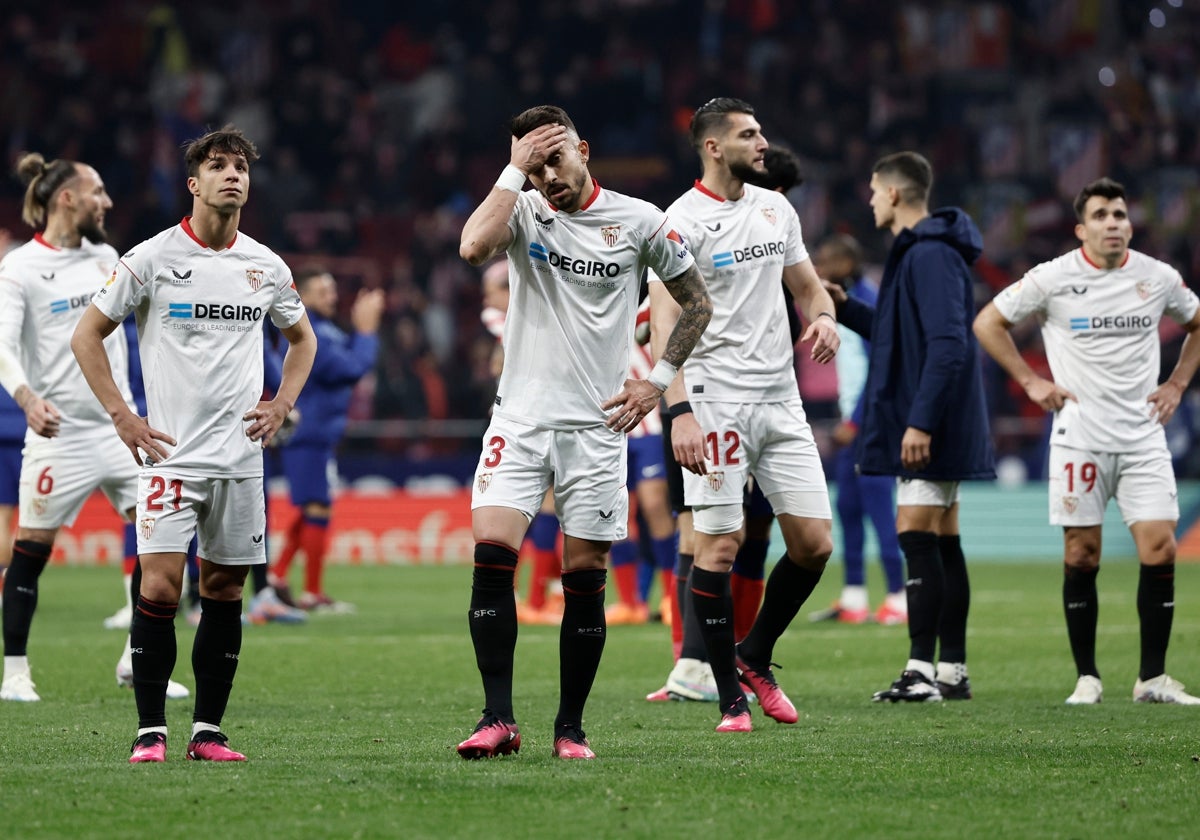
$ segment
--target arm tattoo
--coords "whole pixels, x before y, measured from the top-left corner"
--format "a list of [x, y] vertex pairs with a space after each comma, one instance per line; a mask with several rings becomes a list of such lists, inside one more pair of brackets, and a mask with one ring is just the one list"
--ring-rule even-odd
[[687, 359], [710, 321], [713, 309], [704, 280], [694, 264], [684, 274], [664, 283], [666, 289], [681, 307], [682, 311], [663, 351], [662, 359], [678, 367]]

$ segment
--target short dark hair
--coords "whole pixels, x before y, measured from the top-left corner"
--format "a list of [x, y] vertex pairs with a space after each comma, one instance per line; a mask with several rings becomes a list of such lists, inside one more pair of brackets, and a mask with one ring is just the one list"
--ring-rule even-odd
[[260, 156], [255, 144], [233, 125], [228, 124], [220, 129], [210, 131], [200, 137], [190, 141], [184, 145], [184, 157], [189, 177], [196, 177], [202, 164], [215, 152], [220, 152], [244, 157], [248, 164], [258, 160]]
[[901, 181], [900, 194], [902, 202], [907, 205], [923, 205], [928, 203], [933, 183], [933, 170], [929, 161], [917, 152], [903, 151], [888, 155], [878, 160], [873, 168], [873, 172], [882, 176], [896, 178]]
[[574, 135], [578, 136], [578, 132], [565, 110], [560, 107], [551, 105], [543, 105], [530, 108], [513, 118], [510, 122], [510, 133], [519, 140], [531, 131], [545, 125], [561, 125]]
[[1095, 195], [1109, 200], [1126, 198], [1125, 188], [1122, 184], [1106, 176], [1098, 179], [1085, 186], [1076, 197], [1073, 204], [1074, 210], [1079, 221], [1083, 222], [1086, 205], [1089, 199]]
[[60, 159], [47, 162], [42, 154], [35, 152], [30, 152], [22, 155], [16, 166], [16, 174], [26, 187], [22, 211], [22, 219], [33, 228], [39, 228], [45, 221], [49, 207], [55, 195], [79, 174], [79, 165], [75, 161]]
[[315, 278], [331, 274], [327, 269], [319, 265], [310, 264], [303, 267], [293, 273], [293, 279], [298, 292], [302, 292]]
[[853, 236], [843, 233], [837, 233], [829, 236], [820, 243], [819, 248], [829, 248], [835, 255], [850, 259], [853, 263], [855, 272], [858, 271], [864, 258], [864, 252], [860, 243]]
[[752, 116], [756, 113], [753, 106], [743, 100], [730, 97], [718, 97], [710, 100], [695, 111], [690, 121], [690, 133], [693, 146], [698, 152], [702, 150], [704, 139], [719, 127], [724, 128], [728, 122], [729, 114], [740, 113]]
[[804, 182], [800, 169], [800, 160], [794, 153], [783, 147], [770, 146], [764, 154], [764, 164], [766, 172], [751, 179], [751, 183], [757, 186], [786, 193]]

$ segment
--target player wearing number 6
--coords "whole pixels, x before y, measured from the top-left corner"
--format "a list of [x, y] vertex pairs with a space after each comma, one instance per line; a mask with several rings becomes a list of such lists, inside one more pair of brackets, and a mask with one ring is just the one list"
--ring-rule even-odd
[[[19, 522], [11, 567], [5, 581], [3, 618], [5, 665], [0, 700], [35, 702], [39, 700], [27, 658], [27, 645], [38, 598], [40, 577], [51, 554], [60, 527], [71, 525], [90, 494], [101, 488], [121, 516], [131, 521], [136, 501], [136, 466], [130, 462], [105, 412], [87, 386], [69, 349], [70, 336], [93, 294], [111, 273], [118, 254], [106, 241], [105, 214], [113, 206], [98, 171], [83, 163], [61, 159], [47, 162], [40, 153], [28, 153], [18, 162], [18, 173], [27, 185], [22, 218], [38, 230], [33, 239], [5, 256], [0, 266], [0, 382], [24, 411], [27, 427], [19, 484]], [[114, 369], [114, 401], [133, 405], [128, 382], [128, 352], [124, 333], [117, 333], [94, 351]], [[175, 683], [173, 696], [186, 696], [188, 690]]]
[[[230, 126], [192, 141], [184, 150], [193, 215], [127, 252], [78, 323], [71, 345], [88, 382], [141, 469], [137, 501], [138, 549], [142, 574], [131, 628], [134, 686], [139, 722], [130, 762], [165, 761], [167, 726], [163, 691], [176, 659], [175, 621], [187, 548], [193, 533], [199, 534], [201, 617], [192, 652], [197, 692], [188, 759], [242, 761], [245, 756], [230, 749], [220, 728], [240, 654], [243, 584], [250, 565], [266, 563], [262, 449], [280, 428], [306, 380], [315, 355], [316, 340], [287, 266], [270, 250], [239, 231], [240, 212], [248, 197], [250, 164], [259, 157], [253, 144]], [[149, 417], [140, 419], [121, 396], [101, 345], [131, 311], [136, 315]], [[269, 316], [289, 342], [275, 399], [260, 402], [263, 386], [262, 320]]]
[[[1103, 691], [1095, 655], [1098, 608], [1096, 583], [1101, 555], [1101, 526], [1108, 501], [1114, 496], [1134, 539], [1141, 564], [1137, 600], [1141, 637], [1141, 659], [1132, 699], [1144, 702], [1200, 704], [1180, 683], [1165, 674], [1165, 659], [1174, 613], [1175, 529], [1179, 514], [1176, 486], [1164, 430], [1200, 363], [1200, 302], [1173, 267], [1129, 248], [1132, 230], [1123, 186], [1105, 177], [1086, 186], [1075, 199], [1077, 250], [1037, 266], [987, 304], [973, 325], [980, 344], [1025, 390], [1030, 399], [1054, 415], [1049, 462], [1050, 524], [1064, 527], [1063, 599], [1068, 636], [1078, 675], [1076, 687], [1065, 703], [1076, 705], [1100, 703]], [[1054, 382], [1038, 376], [1021, 357], [1008, 330], [1029, 315], [1037, 316]], [[1165, 382], [1157, 384], [1160, 362], [1159, 322], [1165, 313], [1187, 331], [1177, 364]]]

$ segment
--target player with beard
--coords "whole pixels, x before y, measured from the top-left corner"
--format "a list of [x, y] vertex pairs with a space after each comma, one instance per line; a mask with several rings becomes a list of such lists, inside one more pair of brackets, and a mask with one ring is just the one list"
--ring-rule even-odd
[[[31, 702], [39, 701], [27, 657], [27, 645], [38, 599], [39, 579], [49, 559], [60, 527], [72, 524], [91, 492], [101, 488], [120, 515], [131, 520], [136, 499], [136, 474], [104, 410], [87, 387], [70, 351], [69, 338], [87, 303], [116, 263], [116, 251], [107, 244], [103, 218], [113, 204], [97, 171], [87, 164], [61, 159], [47, 162], [40, 153], [28, 153], [19, 160], [16, 172], [27, 185], [22, 214], [25, 222], [39, 231], [31, 241], [7, 254], [0, 266], [0, 382], [25, 413], [28, 428], [19, 484], [19, 519], [11, 565], [5, 578], [3, 624], [5, 660], [0, 699]], [[124, 335], [117, 335], [96, 351], [118, 371], [120, 399], [133, 405], [128, 382], [128, 354]], [[187, 696], [187, 690], [175, 683], [174, 695]]]
[[[625, 435], [653, 409], [707, 325], [712, 312], [703, 280], [685, 244], [662, 211], [650, 204], [602, 188], [589, 174], [590, 148], [561, 107], [539, 106], [519, 114], [511, 123], [510, 163], [461, 231], [460, 255], [475, 266], [506, 250], [510, 266], [510, 302], [505, 328], [505, 363], [473, 485], [472, 518], [476, 546], [469, 625], [485, 695], [485, 708], [473, 734], [457, 746], [460, 756], [470, 759], [513, 753], [521, 746], [511, 696], [517, 625], [513, 587], [518, 548], [551, 485], [564, 536], [563, 574], [564, 604], [560, 640], [560, 703], [554, 726], [554, 756], [565, 759], [594, 758], [582, 728], [583, 710], [601, 658], [606, 632], [604, 601], [607, 555], [612, 542], [625, 536], [627, 515]], [[646, 380], [627, 379], [640, 277], [649, 267], [683, 309], [657, 365]], [[527, 177], [536, 189], [521, 192]]]
[[[797, 722], [797, 710], [777, 683], [771, 668], [775, 643], [818, 583], [832, 549], [832, 513], [820, 457], [800, 400], [781, 279], [790, 287], [810, 325], [801, 337], [817, 363], [832, 362], [839, 345], [833, 302], [822, 286], [806, 250], [797, 213], [782, 194], [750, 184], [765, 172], [763, 158], [768, 146], [750, 104], [734, 98], [716, 98], [697, 109], [691, 121], [691, 139], [704, 167], [701, 179], [669, 208], [709, 280], [714, 309], [712, 323], [667, 394], [675, 456], [685, 470], [685, 497], [693, 512], [695, 551], [689, 590], [718, 690], [721, 716], [717, 732], [748, 732], [753, 728], [742, 684], [754, 691], [765, 714], [782, 723]], [[766, 583], [762, 608], [745, 638], [735, 645], [730, 575], [743, 535], [742, 489], [751, 474], [772, 506], [787, 547]]]

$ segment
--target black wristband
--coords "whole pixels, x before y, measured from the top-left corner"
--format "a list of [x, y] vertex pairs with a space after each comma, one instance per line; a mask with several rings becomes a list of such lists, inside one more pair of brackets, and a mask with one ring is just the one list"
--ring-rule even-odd
[[673, 419], [685, 414], [693, 413], [693, 409], [689, 401], [682, 401], [668, 407], [667, 412], [669, 417]]
[[818, 313], [817, 319], [822, 316], [827, 317], [836, 322], [836, 317], [831, 313], [824, 311]]

